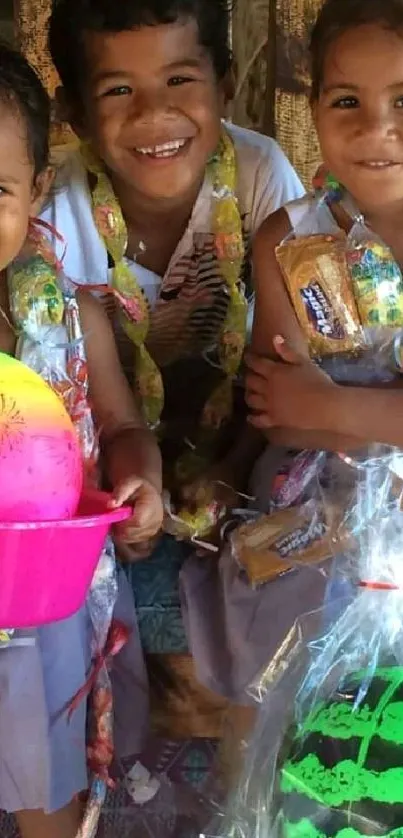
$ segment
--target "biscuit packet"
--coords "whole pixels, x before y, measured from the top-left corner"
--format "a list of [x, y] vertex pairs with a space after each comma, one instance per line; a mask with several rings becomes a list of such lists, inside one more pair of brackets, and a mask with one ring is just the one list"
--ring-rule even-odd
[[263, 515], [238, 527], [231, 535], [231, 543], [233, 555], [238, 564], [246, 574], [250, 583], [254, 587], [264, 584], [303, 565], [318, 565], [324, 562], [334, 554], [336, 544], [341, 538], [339, 527], [343, 516], [341, 509], [338, 505], [325, 507], [313, 499], [300, 506], [280, 510], [270, 515]]
[[339, 353], [353, 352], [362, 349], [365, 345], [365, 339], [352, 289], [352, 284], [346, 258], [346, 236], [341, 232], [339, 236], [317, 234], [287, 239], [276, 248], [276, 256], [292, 303], [301, 327], [307, 339], [311, 357], [318, 358]]

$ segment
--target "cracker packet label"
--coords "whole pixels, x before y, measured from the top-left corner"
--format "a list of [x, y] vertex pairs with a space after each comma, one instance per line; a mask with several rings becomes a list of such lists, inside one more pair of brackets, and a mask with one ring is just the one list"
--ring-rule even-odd
[[315, 280], [304, 287], [300, 289], [300, 294], [306, 309], [307, 316], [314, 330], [322, 337], [342, 341], [346, 339], [347, 335], [342, 323], [335, 314], [331, 303], [327, 296], [325, 291], [318, 280]]
[[245, 523], [232, 533], [231, 539], [233, 554], [240, 567], [244, 570], [250, 583], [255, 586], [268, 582], [301, 565], [313, 565], [321, 563], [328, 559], [333, 553], [334, 544], [337, 538], [337, 529], [342, 517], [340, 510], [331, 508], [325, 511], [321, 505], [309, 500], [305, 505], [281, 510], [269, 515], [263, 515], [252, 521]]
[[345, 249], [346, 238], [343, 234], [338, 237], [319, 235], [311, 235], [288, 240], [276, 248], [276, 256], [300, 325], [307, 339], [311, 356], [318, 357], [341, 352], [351, 352], [362, 348], [366, 345], [352, 290], [350, 276], [347, 267]]

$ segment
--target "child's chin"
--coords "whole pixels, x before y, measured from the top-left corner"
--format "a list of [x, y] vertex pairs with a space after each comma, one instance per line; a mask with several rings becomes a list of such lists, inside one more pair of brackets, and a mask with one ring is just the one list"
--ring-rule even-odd
[[149, 199], [162, 201], [179, 201], [188, 195], [196, 178], [186, 177], [182, 175], [186, 173], [181, 172], [182, 177], [178, 177], [178, 171], [170, 173], [165, 172], [165, 178], [162, 175], [145, 178], [138, 178], [133, 179], [133, 186], [137, 192], [140, 192]]

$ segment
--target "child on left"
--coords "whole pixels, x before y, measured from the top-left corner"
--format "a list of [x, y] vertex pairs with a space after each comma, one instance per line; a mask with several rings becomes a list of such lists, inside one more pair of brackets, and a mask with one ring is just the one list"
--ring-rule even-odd
[[[81, 702], [69, 719], [68, 711], [71, 700], [86, 680], [91, 657], [91, 618], [85, 605], [77, 614], [59, 623], [32, 630], [32, 645], [0, 648], [0, 808], [15, 813], [22, 838], [74, 838], [80, 825], [80, 808], [77, 797], [88, 785], [86, 762], [86, 700]], [[95, 423], [100, 432], [100, 447], [113, 491], [113, 505], [128, 503], [134, 506], [133, 517], [122, 526], [119, 537], [132, 543], [147, 542], [160, 530], [163, 514], [161, 495], [161, 462], [157, 443], [143, 423], [121, 369], [109, 322], [97, 300], [85, 292], [78, 295], [79, 311], [85, 346], [91, 404]], [[24, 360], [24, 334], [18, 334], [13, 322], [7, 270], [30, 238], [30, 221], [39, 211], [51, 181], [48, 158], [49, 101], [40, 81], [23, 57], [7, 46], [0, 47], [0, 350]], [[124, 575], [116, 571], [118, 591], [113, 613], [128, 624], [131, 634], [124, 655], [135, 654], [137, 641], [134, 612], [128, 589], [124, 590]], [[125, 668], [133, 672], [137, 663], [133, 657]], [[137, 672], [140, 687], [143, 672]], [[125, 694], [134, 707], [136, 700]]]

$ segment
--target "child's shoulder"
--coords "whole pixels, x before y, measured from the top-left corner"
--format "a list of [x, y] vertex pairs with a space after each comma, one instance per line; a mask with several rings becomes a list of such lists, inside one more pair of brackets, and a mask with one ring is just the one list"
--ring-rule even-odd
[[228, 123], [226, 127], [234, 143], [237, 156], [238, 172], [238, 196], [243, 213], [250, 216], [250, 226], [252, 231], [256, 230], [265, 218], [283, 205], [300, 197], [304, 194], [304, 189], [297, 175], [290, 162], [276, 141], [272, 138], [248, 129]]
[[298, 227], [303, 218], [312, 210], [315, 204], [316, 200], [315, 196], [313, 192], [307, 192], [307, 193], [286, 203], [284, 206], [284, 210], [290, 222], [291, 227], [294, 228]]
[[339, 227], [326, 202], [319, 200], [313, 191], [298, 198], [288, 202], [265, 219], [259, 228], [255, 237], [255, 249], [273, 249], [283, 241], [286, 236], [292, 233], [295, 237], [318, 235], [334, 235], [339, 233]]
[[98, 284], [107, 282], [107, 255], [94, 223], [91, 198], [86, 172], [79, 151], [72, 151], [57, 161], [55, 181], [50, 195], [41, 213], [42, 220], [56, 232], [52, 238], [52, 243], [59, 258], [63, 260], [63, 264], [66, 274], [81, 283], [90, 283]]
[[79, 191], [88, 192], [88, 186], [86, 174], [81, 155], [78, 149], [72, 148], [60, 153], [54, 161], [55, 175], [54, 185], [50, 196], [50, 200], [54, 200], [61, 195], [65, 195], [73, 191]]

